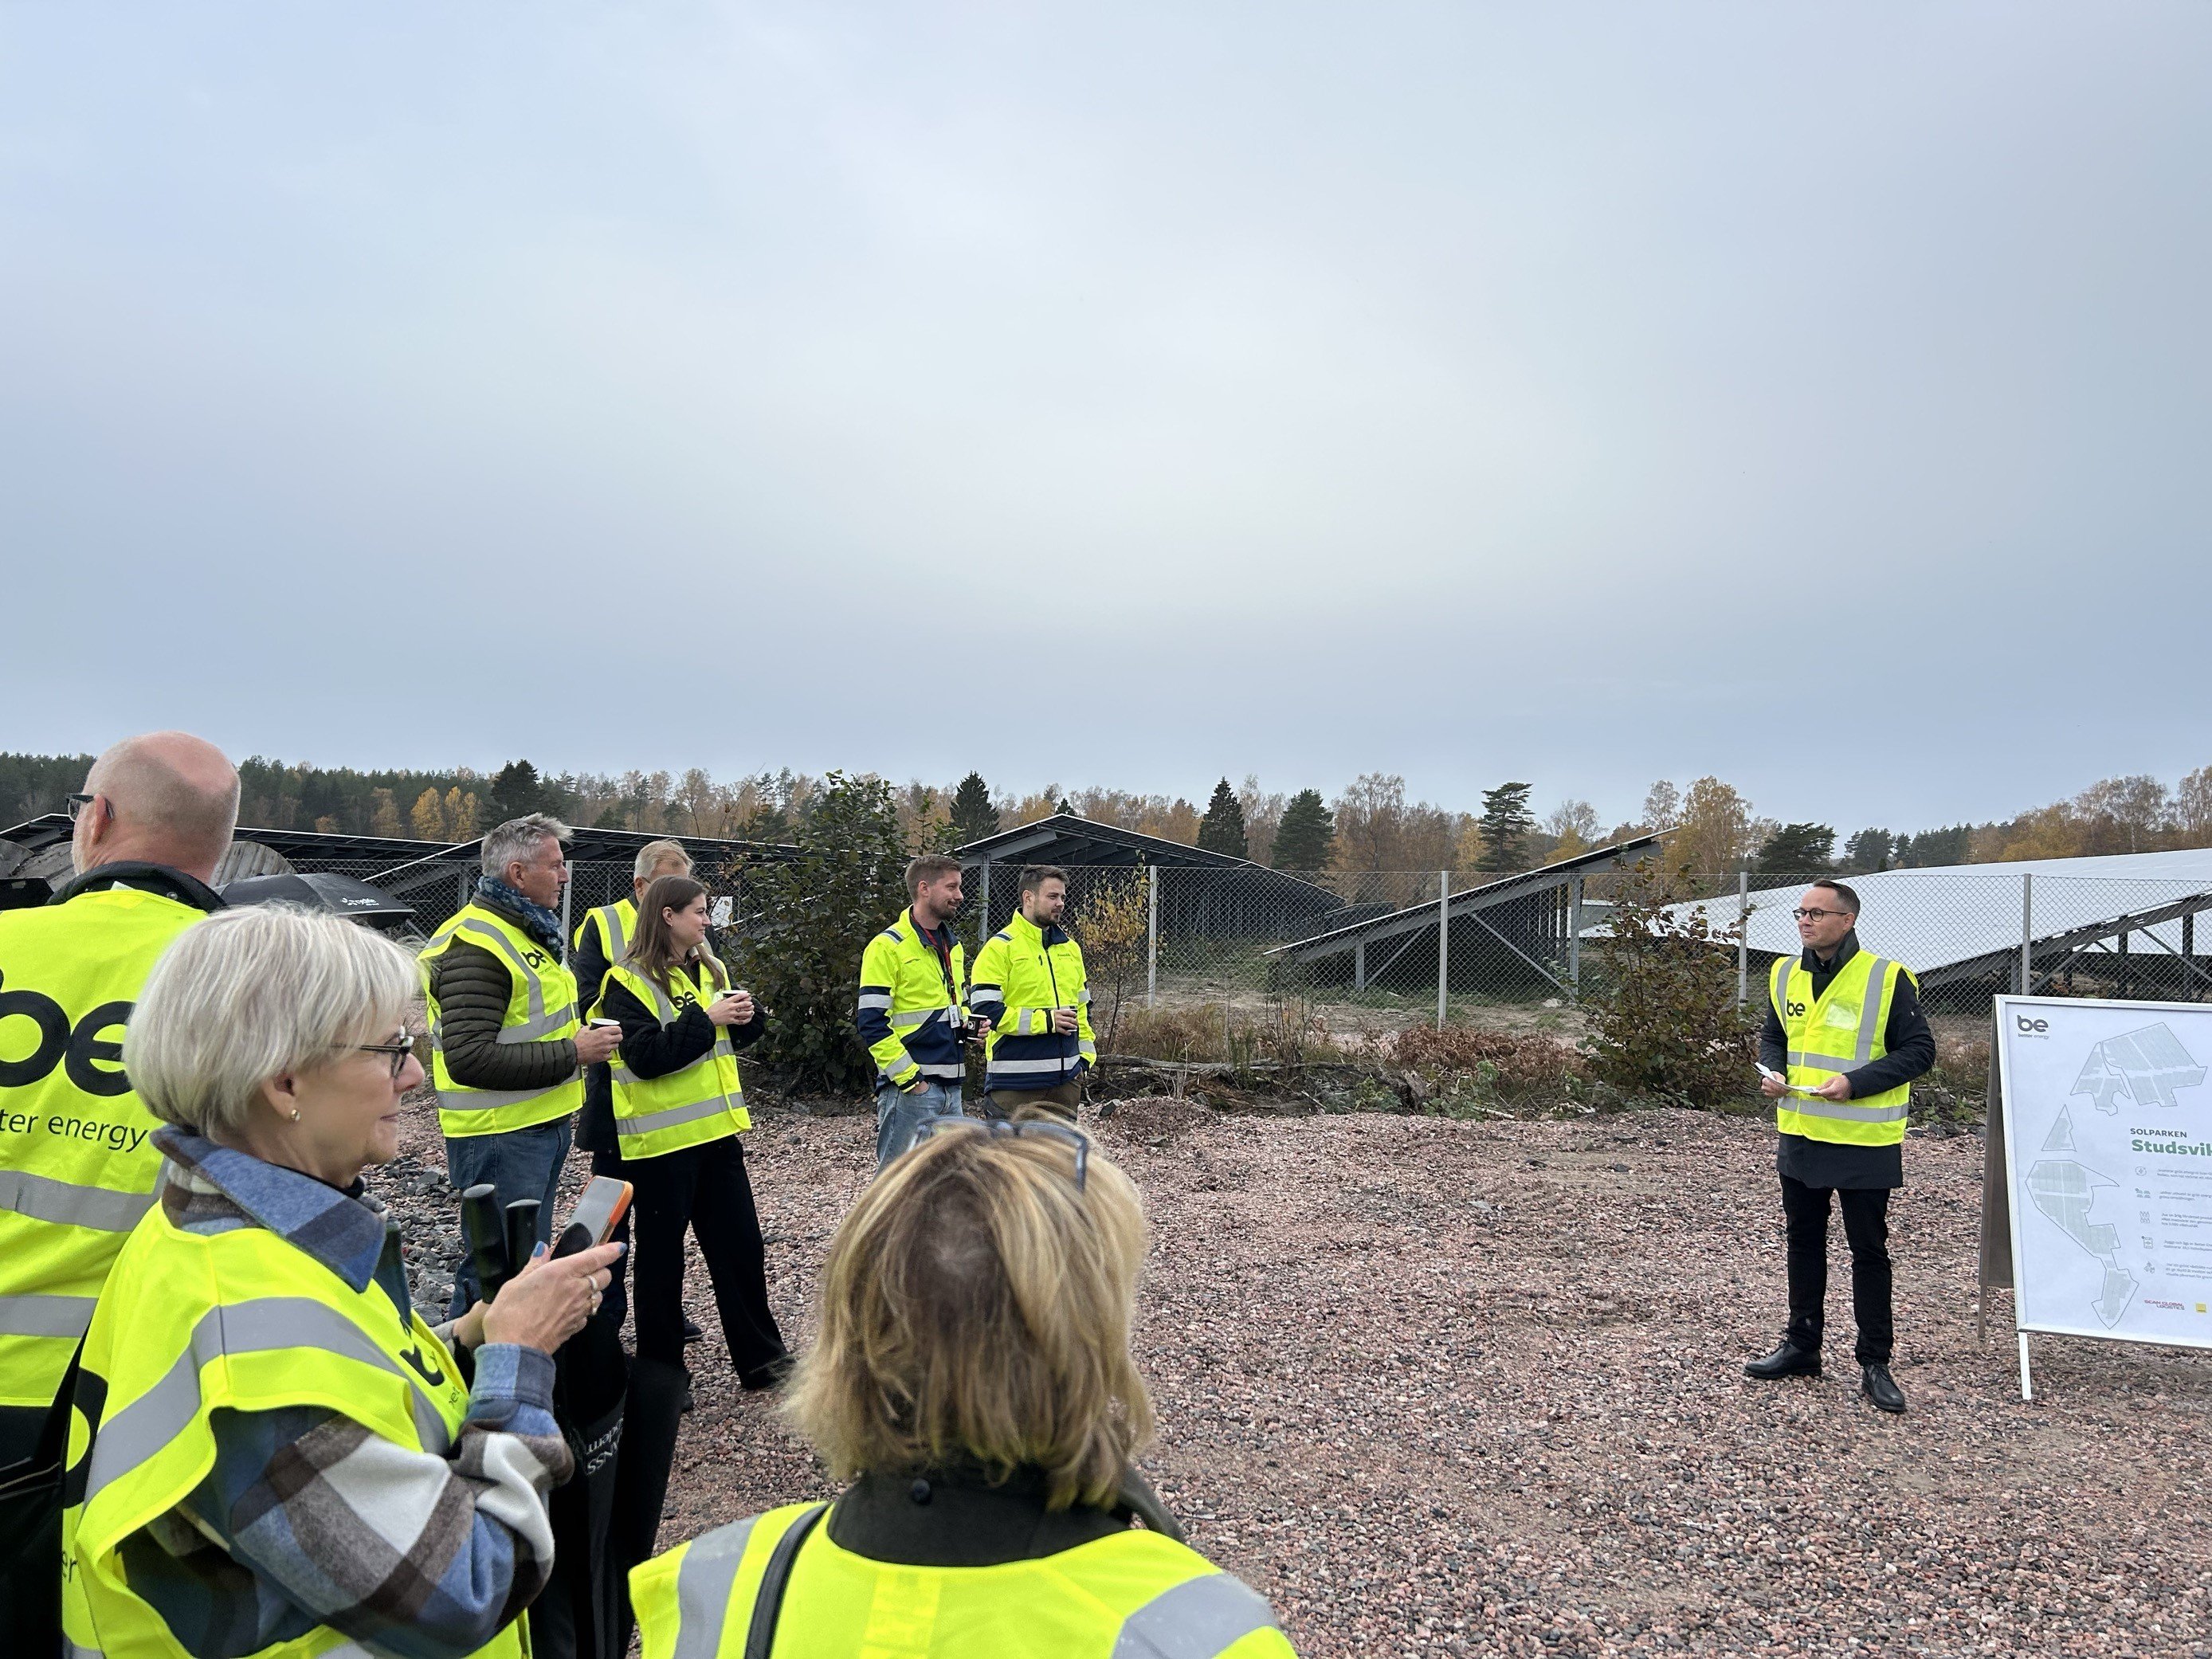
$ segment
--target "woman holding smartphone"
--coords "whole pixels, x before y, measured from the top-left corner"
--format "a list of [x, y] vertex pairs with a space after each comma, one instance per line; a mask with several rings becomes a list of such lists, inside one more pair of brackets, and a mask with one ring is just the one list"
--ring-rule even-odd
[[757, 1039], [766, 1021], [748, 992], [731, 986], [725, 969], [706, 947], [709, 903], [705, 887], [687, 875], [655, 878], [642, 897], [627, 953], [608, 971], [599, 1011], [622, 1025], [622, 1043], [612, 1062], [612, 1108], [623, 1174], [635, 1186], [635, 1309], [637, 1357], [683, 1367], [684, 1236], [695, 1235], [708, 1268], [731, 1359], [744, 1388], [774, 1387], [792, 1363], [767, 1299], [763, 1243], [738, 1136], [750, 1128], [734, 1050]]

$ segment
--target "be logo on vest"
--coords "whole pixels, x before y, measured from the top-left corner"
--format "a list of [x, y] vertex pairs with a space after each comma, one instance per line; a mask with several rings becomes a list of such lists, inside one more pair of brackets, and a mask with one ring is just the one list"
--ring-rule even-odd
[[0, 1087], [23, 1087], [42, 1081], [61, 1064], [70, 1084], [87, 1093], [107, 1097], [129, 1092], [131, 1085], [121, 1067], [121, 1032], [135, 1004], [127, 1000], [106, 1001], [72, 1024], [67, 1011], [52, 997], [36, 989], [0, 989], [0, 1023], [13, 1018], [28, 1019], [39, 1029], [40, 1042], [27, 1054], [17, 1060], [0, 1060]]

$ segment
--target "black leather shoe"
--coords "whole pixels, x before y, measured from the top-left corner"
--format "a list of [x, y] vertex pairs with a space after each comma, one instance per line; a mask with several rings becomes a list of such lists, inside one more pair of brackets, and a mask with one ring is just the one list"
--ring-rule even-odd
[[687, 1345], [702, 1341], [704, 1334], [701, 1327], [687, 1316], [683, 1322], [682, 1341]]
[[1863, 1368], [1863, 1393], [1875, 1407], [1887, 1413], [1901, 1413], [1906, 1410], [1906, 1400], [1893, 1380], [1887, 1365], [1869, 1365]]
[[1820, 1376], [1821, 1369], [1819, 1351], [1804, 1348], [1786, 1339], [1774, 1352], [1762, 1358], [1747, 1363], [1743, 1369], [1747, 1376], [1759, 1380], [1776, 1380], [1795, 1376]]

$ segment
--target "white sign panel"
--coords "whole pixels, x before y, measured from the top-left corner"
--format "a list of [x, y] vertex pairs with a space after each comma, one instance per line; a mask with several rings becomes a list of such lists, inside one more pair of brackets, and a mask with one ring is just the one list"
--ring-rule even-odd
[[2212, 1006], [2002, 996], [1996, 1007], [2019, 1329], [2212, 1348]]

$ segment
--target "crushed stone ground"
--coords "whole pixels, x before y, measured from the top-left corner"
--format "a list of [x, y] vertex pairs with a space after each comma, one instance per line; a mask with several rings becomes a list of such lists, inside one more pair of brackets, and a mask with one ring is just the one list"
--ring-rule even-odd
[[[1781, 1231], [1770, 1129], [1755, 1121], [1670, 1110], [1562, 1121], [1462, 1121], [1364, 1115], [1277, 1118], [1218, 1115], [1189, 1102], [1136, 1100], [1085, 1124], [1145, 1193], [1156, 1236], [1137, 1341], [1162, 1424], [1146, 1467], [1199, 1548], [1267, 1594], [1301, 1654], [2191, 1654], [2212, 1652], [2212, 1542], [2204, 1466], [2212, 1436], [2212, 1358], [2170, 1350], [2036, 1337], [2037, 1402], [2018, 1401], [2008, 1298], [1998, 1297], [1986, 1349], [1974, 1340], [1979, 1139], [1912, 1139], [1893, 1216], [1901, 1382], [1912, 1410], [1893, 1420], [1864, 1406], [1849, 1358], [1848, 1259], [1834, 1238], [1828, 1376], [1761, 1386], [1741, 1377], [1741, 1361], [1771, 1346], [1783, 1319]], [[736, 1388], [696, 1261], [690, 1304], [710, 1335], [693, 1350], [699, 1408], [686, 1419], [661, 1542], [831, 1488], [766, 1399]], [[872, 1170], [870, 1121], [765, 1111], [748, 1143], [779, 1318], [794, 1346], [809, 1340], [811, 1291], [834, 1225]], [[422, 1301], [442, 1300], [456, 1226], [432, 1115], [414, 1113], [400, 1161], [374, 1180], [407, 1223]]]

